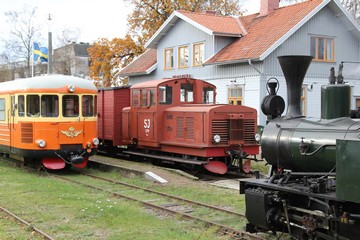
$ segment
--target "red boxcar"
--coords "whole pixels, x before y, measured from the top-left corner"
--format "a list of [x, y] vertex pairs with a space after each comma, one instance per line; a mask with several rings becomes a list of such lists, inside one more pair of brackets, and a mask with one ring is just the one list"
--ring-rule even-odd
[[[203, 165], [207, 170], [218, 173], [225, 173], [230, 166], [235, 166], [245, 172], [249, 172], [250, 160], [245, 159], [250, 155], [255, 155], [259, 153], [259, 146], [255, 139], [257, 131], [257, 113], [255, 109], [244, 106], [238, 106], [223, 104], [216, 104], [216, 86], [201, 80], [184, 78], [166, 79], [144, 82], [130, 87], [130, 105], [122, 110], [122, 130], [119, 134], [123, 139], [123, 144], [127, 146], [126, 154], [142, 156], [159, 161], [165, 160], [173, 162], [190, 164], [196, 166]], [[101, 106], [99, 106], [99, 139], [106, 139], [106, 135], [100, 136], [102, 124], [101, 117]], [[120, 108], [120, 100], [115, 100], [112, 104], [116, 104], [116, 108]], [[100, 92], [98, 99], [103, 99]]]
[[100, 141], [99, 150], [104, 151], [111, 155], [115, 155], [118, 146], [124, 146], [121, 131], [122, 133], [122, 108], [130, 106], [130, 89], [127, 85], [127, 87], [120, 87], [104, 89], [100, 89], [98, 93], [97, 103], [98, 109], [98, 137]]

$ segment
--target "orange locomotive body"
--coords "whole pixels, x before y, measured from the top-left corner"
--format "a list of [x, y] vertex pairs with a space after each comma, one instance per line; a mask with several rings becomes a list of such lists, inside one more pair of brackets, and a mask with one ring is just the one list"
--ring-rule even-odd
[[194, 166], [202, 165], [209, 171], [222, 174], [227, 172], [229, 166], [235, 166], [245, 172], [249, 172], [250, 161], [246, 158], [250, 155], [255, 155], [259, 153], [259, 146], [255, 139], [257, 131], [257, 113], [255, 109], [244, 106], [238, 106], [223, 104], [216, 104], [216, 87], [210, 83], [200, 80], [188, 78], [179, 78], [150, 81], [134, 85], [130, 89], [130, 106], [123, 109], [121, 114], [122, 120], [122, 131], [119, 135], [128, 149], [125, 153], [149, 158], [155, 161], [167, 161], [190, 164]]
[[22, 79], [6, 82], [0, 84], [0, 151], [9, 154], [13, 154], [22, 159], [25, 164], [32, 163], [50, 169], [63, 169], [66, 165], [81, 168], [86, 166], [88, 157], [96, 153], [99, 140], [97, 139], [96, 114], [96, 106], [97, 90], [91, 81], [71, 76], [53, 75], [46, 75], [44, 76]]

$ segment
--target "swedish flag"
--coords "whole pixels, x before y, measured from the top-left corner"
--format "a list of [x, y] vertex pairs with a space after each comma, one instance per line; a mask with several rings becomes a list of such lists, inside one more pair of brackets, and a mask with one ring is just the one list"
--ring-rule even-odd
[[34, 61], [43, 62], [48, 62], [48, 49], [45, 47], [39, 47], [39, 44], [35, 42], [34, 43], [34, 48], [33, 53], [34, 57]]

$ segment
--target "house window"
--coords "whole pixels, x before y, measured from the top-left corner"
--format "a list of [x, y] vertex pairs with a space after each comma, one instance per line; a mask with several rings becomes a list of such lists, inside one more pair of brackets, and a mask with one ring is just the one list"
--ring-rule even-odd
[[303, 116], [306, 116], [306, 90], [307, 88], [304, 84], [302, 87], [300, 101], [300, 109]]
[[232, 105], [242, 105], [242, 88], [240, 87], [232, 87], [228, 89], [228, 103]]
[[193, 45], [193, 66], [199, 66], [203, 64], [205, 58], [204, 55], [204, 43], [198, 43]]
[[178, 53], [178, 62], [179, 66], [177, 67], [181, 68], [185, 68], [188, 67], [188, 46], [181, 46], [180, 48], [179, 46]]
[[165, 64], [164, 69], [166, 70], [173, 69], [174, 67], [173, 48], [172, 50], [172, 48], [170, 49], [165, 49]]
[[313, 56], [315, 61], [326, 61], [330, 62], [334, 61], [334, 38], [324, 37], [318, 37], [312, 36], [310, 45], [311, 51], [311, 56]]

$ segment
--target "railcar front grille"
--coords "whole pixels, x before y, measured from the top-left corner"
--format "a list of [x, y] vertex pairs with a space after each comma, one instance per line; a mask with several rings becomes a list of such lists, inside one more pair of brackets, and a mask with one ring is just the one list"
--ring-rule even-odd
[[33, 143], [33, 123], [22, 123], [21, 126], [21, 142], [24, 143]]
[[254, 135], [255, 137], [255, 123], [253, 119], [233, 119], [229, 120], [212, 120], [212, 137], [219, 135], [221, 139], [220, 144], [228, 144], [230, 141], [243, 144], [254, 144], [255, 142]]
[[212, 136], [219, 135], [221, 139], [220, 144], [227, 144], [229, 140], [229, 121], [227, 120], [213, 120], [212, 123]]
[[244, 135], [244, 142], [248, 144], [254, 144], [255, 142], [255, 120], [251, 119], [244, 119], [243, 123]]

